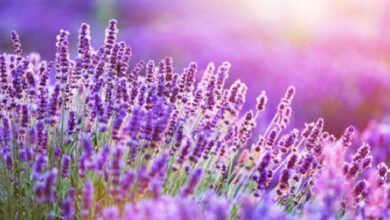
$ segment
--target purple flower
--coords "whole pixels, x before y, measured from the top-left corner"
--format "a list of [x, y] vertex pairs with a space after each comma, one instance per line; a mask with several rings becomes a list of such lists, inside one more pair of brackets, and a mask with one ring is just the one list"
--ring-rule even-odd
[[384, 163], [383, 162], [377, 165], [378, 184], [380, 185], [384, 185], [386, 182], [388, 178], [387, 175], [388, 177], [389, 170], [388, 166]]
[[33, 172], [32, 174], [34, 178], [35, 179], [37, 180], [41, 178], [42, 173], [44, 170], [48, 162], [48, 160], [47, 156], [43, 154], [39, 154], [36, 158], [33, 167]]
[[349, 148], [352, 144], [352, 136], [354, 132], [354, 128], [351, 126], [347, 128], [346, 128], [341, 138], [342, 144], [345, 148]]
[[56, 45], [57, 50], [55, 64], [57, 73], [56, 76], [57, 79], [60, 79], [63, 84], [67, 82], [69, 75], [69, 53], [68, 49], [69, 41], [68, 43], [69, 32], [64, 30], [60, 30], [60, 32], [57, 36], [57, 40]]
[[156, 159], [152, 166], [151, 170], [150, 175], [152, 178], [156, 176], [160, 176], [160, 177], [165, 175], [167, 162], [168, 160], [168, 154], [165, 154], [160, 157], [161, 158]]
[[64, 220], [70, 220], [74, 219], [75, 212], [74, 205], [74, 190], [72, 187], [68, 192], [68, 196], [62, 200], [60, 205], [61, 211], [61, 215]]
[[141, 166], [138, 170], [137, 178], [138, 180], [138, 191], [141, 195], [145, 193], [145, 191], [147, 188], [151, 180], [151, 179], [147, 171], [145, 166]]
[[12, 31], [11, 34], [11, 38], [13, 43], [15, 54], [19, 56], [17, 57], [20, 57], [22, 52], [20, 40], [19, 35], [14, 31]]
[[50, 117], [47, 121], [48, 123], [53, 125], [57, 122], [59, 113], [59, 108], [61, 104], [60, 95], [60, 85], [57, 84], [54, 88], [54, 89], [52, 93], [48, 108], [48, 116], [50, 116]]
[[188, 196], [192, 195], [195, 192], [196, 188], [200, 181], [202, 176], [203, 170], [201, 169], [196, 169], [192, 174], [189, 179], [186, 186], [182, 189], [181, 194], [181, 196], [185, 197]]
[[63, 155], [61, 165], [61, 176], [64, 178], [69, 176], [69, 168], [71, 161], [71, 157], [68, 155]]
[[90, 165], [92, 166], [91, 157], [93, 153], [93, 147], [90, 141], [87, 137], [84, 137], [82, 143], [82, 153], [79, 159], [78, 163], [79, 171], [79, 175], [84, 176], [87, 168], [88, 169], [92, 167], [87, 167]]
[[188, 139], [187, 142], [186, 142], [181, 150], [181, 151], [177, 160], [178, 165], [179, 164], [183, 164], [186, 160], [189, 154], [191, 146], [191, 143]]
[[69, 114], [67, 126], [67, 131], [69, 135], [72, 135], [76, 130], [76, 116], [74, 111], [70, 111]]
[[89, 218], [91, 212], [90, 211], [91, 207], [92, 209], [92, 202], [94, 194], [94, 190], [93, 185], [88, 179], [84, 184], [84, 186], [82, 190], [82, 201], [81, 216], [84, 218]]
[[261, 112], [265, 110], [265, 106], [266, 106], [268, 100], [267, 99], [267, 95], [266, 97], [265, 91], [262, 91], [260, 95], [258, 96], [256, 100], [257, 100], [257, 106], [256, 106], [258, 111]]
[[56, 201], [57, 195], [56, 197], [56, 192], [54, 188], [55, 185], [57, 180], [56, 178], [57, 174], [57, 170], [58, 169], [54, 168], [53, 169], [47, 172], [42, 175], [42, 179], [39, 180], [34, 187], [34, 193], [38, 203], [53, 203]]
[[32, 148], [28, 147], [25, 147], [19, 150], [19, 160], [23, 162], [29, 162], [33, 160], [33, 157], [34, 153]]
[[114, 122], [113, 120], [112, 137], [113, 139], [118, 142], [121, 139], [119, 135], [119, 131], [123, 122], [124, 119], [126, 115], [126, 113], [124, 109], [121, 109], [117, 114], [115, 117]]
[[62, 151], [60, 146], [56, 146], [54, 149], [54, 157], [57, 159], [59, 159], [61, 156]]
[[111, 55], [111, 51], [113, 48], [115, 44], [117, 37], [118, 30], [116, 26], [117, 25], [117, 21], [113, 19], [112, 18], [109, 22], [109, 25], [106, 30], [105, 45], [104, 52], [107, 56]]
[[23, 105], [22, 108], [21, 126], [24, 128], [27, 128], [29, 124], [29, 112], [28, 107], [27, 105]]
[[123, 177], [121, 181], [120, 186], [122, 193], [124, 193], [126, 195], [129, 189], [132, 185], [135, 180], [135, 174], [133, 172], [127, 171], [129, 172], [124, 173]]
[[356, 202], [358, 202], [363, 199], [367, 196], [367, 184], [366, 180], [360, 180], [354, 187], [353, 191], [355, 198]]
[[7, 145], [8, 143], [11, 139], [11, 132], [9, 124], [9, 120], [7, 118], [3, 117], [2, 122], [3, 122], [3, 126], [1, 128], [2, 133], [0, 138], [1, 138], [2, 143], [3, 145]]
[[92, 156], [93, 151], [93, 147], [91, 143], [89, 138], [85, 137], [84, 139], [83, 137], [82, 147], [83, 151], [82, 152], [82, 157], [86, 158], [90, 158], [88, 157]]
[[110, 191], [113, 196], [118, 196], [120, 192], [118, 188], [120, 182], [122, 171], [124, 165], [123, 160], [123, 150], [119, 147], [117, 147], [113, 153], [110, 164], [109, 169], [110, 169], [109, 180], [111, 185], [110, 186]]
[[81, 58], [82, 65], [82, 69], [86, 70], [86, 72], [84, 75], [84, 80], [88, 80], [89, 78], [88, 74], [89, 75], [87, 71], [89, 70], [92, 60], [91, 47], [90, 42], [91, 38], [90, 33], [90, 28], [88, 24], [84, 23], [82, 23], [79, 32], [79, 40], [78, 51], [79, 55]]
[[111, 206], [113, 207], [108, 207], [104, 208], [103, 213], [104, 218], [108, 220], [113, 219], [118, 219], [120, 214], [120, 211], [117, 206]]
[[284, 169], [280, 177], [278, 185], [277, 194], [280, 196], [284, 195], [289, 188], [289, 184], [290, 176], [291, 175], [289, 170], [288, 169]]
[[322, 132], [324, 124], [324, 122], [322, 118], [321, 118], [317, 120], [314, 127], [311, 131], [307, 139], [305, 147], [309, 151], [313, 149], [320, 136], [320, 135]]
[[7, 170], [11, 170], [13, 168], [14, 164], [14, 162], [12, 158], [9, 154], [7, 154], [3, 157], [5, 157], [5, 165], [7, 169]]
[[104, 146], [98, 156], [98, 159], [96, 161], [96, 169], [101, 171], [107, 163], [109, 159], [110, 153], [110, 149], [109, 145], [105, 145], [107, 146]]

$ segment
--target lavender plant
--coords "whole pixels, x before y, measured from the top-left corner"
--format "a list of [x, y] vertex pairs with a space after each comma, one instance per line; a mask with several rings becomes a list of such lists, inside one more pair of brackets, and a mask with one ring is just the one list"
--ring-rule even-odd
[[[225, 85], [231, 63], [225, 62], [217, 68], [210, 62], [200, 80], [196, 80], [199, 71], [196, 63], [190, 63], [180, 74], [174, 71], [172, 58], [167, 57], [157, 63], [140, 61], [130, 70], [131, 49], [126, 43], [117, 40], [118, 31], [116, 20], [110, 20], [106, 33], [104, 45], [96, 50], [92, 48], [89, 25], [82, 23], [79, 34], [78, 55], [73, 59], [69, 58], [69, 32], [61, 30], [57, 37], [54, 63], [41, 60], [37, 54], [23, 56], [19, 35], [13, 31], [11, 35], [15, 53], [0, 55], [0, 116], [1, 121], [0, 132], [1, 153], [0, 170], [0, 219], [256, 219], [260, 217], [271, 219], [289, 219], [300, 218], [321, 219], [365, 217], [370, 218], [387, 218], [390, 198], [387, 177], [389, 170], [386, 164], [380, 163], [372, 168], [373, 161], [369, 144], [364, 144], [349, 158], [347, 151], [352, 145], [353, 127], [347, 128], [341, 138], [337, 138], [325, 131], [323, 118], [306, 124], [303, 130], [294, 129], [287, 131], [292, 112], [291, 106], [295, 93], [294, 87], [290, 86], [280, 101], [272, 120], [260, 134], [254, 134], [260, 114], [266, 109], [267, 97], [264, 91], [260, 93], [254, 110], [242, 112], [247, 86], [238, 80], [229, 87]], [[55, 76], [54, 82], [50, 84], [50, 76]]]

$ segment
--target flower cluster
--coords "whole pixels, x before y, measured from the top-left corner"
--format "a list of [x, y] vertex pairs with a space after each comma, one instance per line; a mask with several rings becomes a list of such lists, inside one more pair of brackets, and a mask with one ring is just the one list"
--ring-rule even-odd
[[[297, 129], [287, 130], [292, 114], [291, 104], [295, 95], [295, 88], [291, 86], [281, 99], [271, 122], [258, 135], [256, 127], [259, 117], [266, 109], [267, 97], [264, 91], [260, 92], [254, 109], [242, 113], [247, 87], [239, 80], [229, 86], [225, 85], [231, 64], [225, 61], [218, 68], [211, 62], [197, 81], [199, 70], [196, 63], [190, 63], [180, 74], [174, 71], [172, 58], [167, 57], [159, 61], [140, 61], [130, 70], [131, 49], [126, 43], [118, 40], [117, 22], [110, 19], [103, 46], [96, 50], [92, 48], [89, 26], [82, 23], [79, 35], [78, 54], [74, 60], [69, 57], [69, 32], [61, 30], [57, 37], [54, 63], [41, 60], [37, 54], [23, 56], [19, 37], [16, 32], [11, 32], [15, 53], [0, 55], [0, 142], [1, 146], [0, 173], [0, 219], [57, 219], [230, 219], [256, 219], [260, 216], [271, 219], [308, 217], [321, 219], [340, 217], [356, 217], [385, 218], [389, 216], [389, 189], [387, 179], [389, 170], [385, 163], [374, 164], [369, 144], [364, 144], [349, 158], [347, 151], [351, 148], [354, 129], [350, 126], [339, 139], [325, 131], [323, 118], [307, 124], [301, 132]], [[52, 75], [55, 82], [48, 82]]]

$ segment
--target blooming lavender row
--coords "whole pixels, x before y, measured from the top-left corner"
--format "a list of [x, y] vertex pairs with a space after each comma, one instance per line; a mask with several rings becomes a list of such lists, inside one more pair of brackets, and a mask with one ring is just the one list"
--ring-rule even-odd
[[[224, 84], [229, 75], [230, 63], [226, 62], [217, 67], [211, 62], [197, 81], [199, 71], [196, 63], [191, 63], [179, 73], [174, 70], [172, 58], [167, 57], [160, 61], [139, 61], [131, 70], [129, 64], [132, 54], [130, 47], [124, 42], [117, 40], [118, 32], [116, 20], [109, 20], [103, 47], [92, 49], [89, 25], [81, 24], [77, 56], [71, 60], [69, 52], [69, 32], [61, 30], [57, 37], [54, 62], [43, 61], [37, 54], [23, 56], [21, 40], [16, 32], [11, 32], [15, 53], [0, 55], [0, 134], [1, 154], [0, 219], [76, 219], [254, 219], [265, 217], [271, 219], [294, 218], [324, 219], [342, 217], [388, 218], [390, 201], [387, 177], [389, 170], [385, 163], [374, 164], [370, 146], [364, 143], [351, 157], [348, 151], [351, 147], [354, 129], [350, 126], [339, 139], [325, 131], [323, 118], [307, 124], [301, 132], [297, 129], [287, 130], [292, 114], [291, 104], [295, 95], [295, 88], [290, 86], [280, 101], [272, 121], [259, 133], [255, 133], [259, 117], [266, 110], [267, 98], [265, 91], [260, 92], [253, 110], [242, 112], [247, 86], [239, 80], [228, 86]], [[55, 83], [49, 84], [50, 76], [55, 76]]]

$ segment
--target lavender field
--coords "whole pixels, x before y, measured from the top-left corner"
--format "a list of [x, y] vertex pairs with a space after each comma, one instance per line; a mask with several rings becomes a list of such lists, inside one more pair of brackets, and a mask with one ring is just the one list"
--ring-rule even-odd
[[0, 1], [0, 219], [56, 219], [143, 220], [308, 219], [390, 219], [390, 184], [388, 180], [390, 156], [390, 30], [390, 3], [383, 0], [368, 3], [362, 0], [343, 0], [336, 2], [330, 0], [258, 1], [252, 0], [192, 1], [60, 0], [55, 2], [46, 0]]

